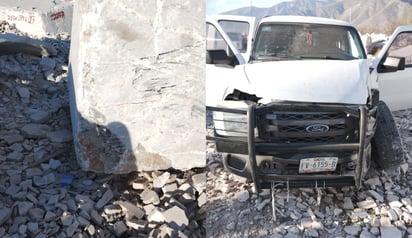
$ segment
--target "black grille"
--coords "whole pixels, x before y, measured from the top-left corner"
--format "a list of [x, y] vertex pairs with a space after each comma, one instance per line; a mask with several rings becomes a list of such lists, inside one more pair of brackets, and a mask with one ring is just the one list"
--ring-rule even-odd
[[256, 122], [259, 134], [259, 138], [267, 141], [279, 143], [312, 143], [323, 142], [358, 142], [358, 118], [343, 111], [332, 112], [328, 111], [284, 111], [272, 109], [266, 109], [256, 113]]

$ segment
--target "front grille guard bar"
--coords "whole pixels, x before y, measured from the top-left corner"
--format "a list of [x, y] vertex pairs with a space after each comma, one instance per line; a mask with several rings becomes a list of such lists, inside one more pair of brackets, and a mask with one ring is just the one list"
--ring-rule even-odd
[[[233, 138], [210, 136], [206, 136], [206, 140], [228, 142], [242, 144], [248, 148], [248, 163], [250, 167], [251, 179], [253, 180], [256, 192], [260, 191], [262, 187], [266, 188], [270, 188], [272, 180], [284, 180], [284, 182], [281, 186], [287, 184], [288, 187], [315, 187], [336, 186], [353, 185], [353, 179], [347, 176], [326, 176], [312, 175], [314, 179], [302, 181], [296, 180], [290, 181], [287, 176], [267, 175], [261, 175], [258, 170], [256, 158], [256, 153], [274, 150], [288, 150], [292, 149], [296, 151], [302, 150], [307, 151], [313, 151], [321, 149], [329, 150], [339, 148], [344, 150], [349, 149], [357, 150], [358, 152], [357, 165], [355, 171], [354, 185], [359, 188], [361, 184], [364, 163], [363, 162], [365, 143], [367, 110], [365, 106], [359, 106], [356, 113], [354, 110], [344, 111], [353, 115], [359, 113], [359, 143], [331, 144], [321, 144], [323, 143], [309, 145], [305, 144], [281, 145], [278, 143], [260, 143], [257, 145], [255, 141], [256, 113], [259, 109], [256, 104], [249, 104], [247, 110], [234, 109], [218, 107], [206, 107], [206, 110], [211, 111], [218, 111], [232, 113], [246, 114], [248, 119], [248, 127], [247, 140], [240, 138]], [[342, 106], [327, 105], [327, 109], [333, 109], [342, 110]], [[294, 175], [289, 178], [293, 179]]]

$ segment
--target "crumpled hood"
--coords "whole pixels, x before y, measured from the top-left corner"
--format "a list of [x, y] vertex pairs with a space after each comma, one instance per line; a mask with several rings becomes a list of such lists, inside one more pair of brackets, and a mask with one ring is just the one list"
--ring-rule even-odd
[[249, 81], [248, 93], [255, 94], [260, 97], [265, 101], [283, 100], [309, 102], [332, 103], [365, 104], [368, 96], [368, 71], [367, 60], [352, 60], [348, 61], [334, 60], [295, 60], [293, 61], [277, 61], [252, 63], [246, 64], [245, 69], [246, 74]]

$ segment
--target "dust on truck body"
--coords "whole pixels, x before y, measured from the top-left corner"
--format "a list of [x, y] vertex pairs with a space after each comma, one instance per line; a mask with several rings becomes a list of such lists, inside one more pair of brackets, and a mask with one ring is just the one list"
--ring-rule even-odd
[[[217, 151], [224, 153], [223, 160], [225, 168], [233, 173], [253, 180], [256, 190], [273, 186], [296, 187], [361, 186], [361, 181], [370, 166], [372, 158], [383, 167], [398, 165], [404, 159], [399, 135], [387, 104], [379, 99], [378, 74], [370, 66], [358, 32], [350, 23], [336, 20], [312, 17], [273, 16], [261, 20], [254, 34], [253, 45], [246, 54], [250, 58], [244, 59], [229, 39], [215, 18], [207, 18], [207, 36], [215, 35], [218, 40], [226, 39], [227, 48], [207, 48], [206, 89], [206, 97], [207, 108], [213, 116], [214, 132], [208, 139], [215, 141]], [[381, 71], [394, 72], [405, 68], [405, 58], [385, 55], [385, 59], [378, 66]]]

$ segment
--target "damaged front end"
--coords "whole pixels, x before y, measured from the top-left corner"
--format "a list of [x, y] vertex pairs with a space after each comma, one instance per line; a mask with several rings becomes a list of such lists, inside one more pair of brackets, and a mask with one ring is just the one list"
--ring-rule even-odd
[[258, 97], [237, 92], [231, 95], [215, 107], [206, 107], [213, 113], [214, 129], [214, 135], [206, 138], [215, 142], [218, 152], [224, 153], [223, 160], [224, 165], [230, 172], [253, 180], [257, 192], [262, 188], [270, 188], [274, 183], [279, 187], [303, 187], [360, 186], [364, 174], [369, 167], [371, 150], [370, 142], [375, 129], [376, 108], [371, 110], [364, 105], [321, 103], [291, 102], [285, 101], [261, 104]]

